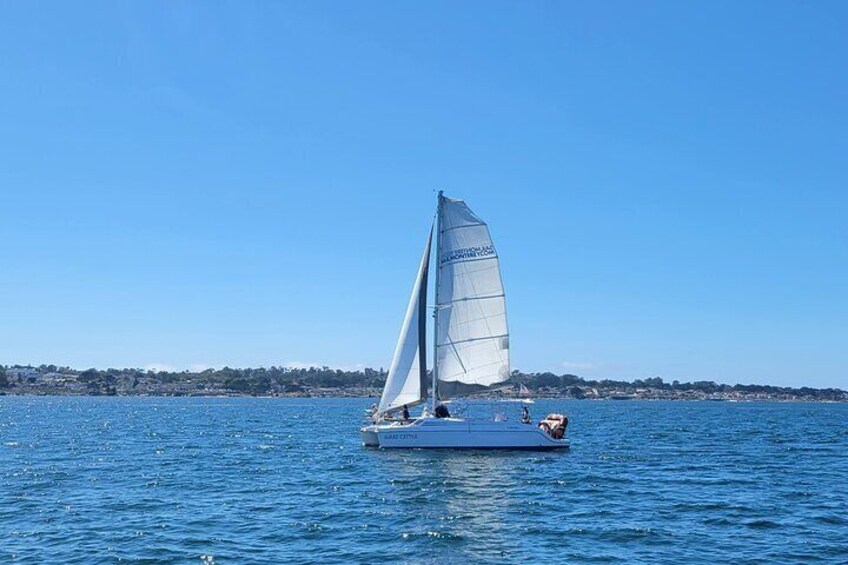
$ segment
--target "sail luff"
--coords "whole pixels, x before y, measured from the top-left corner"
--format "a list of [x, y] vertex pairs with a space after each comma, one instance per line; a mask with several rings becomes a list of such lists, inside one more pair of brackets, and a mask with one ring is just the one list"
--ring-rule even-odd
[[428, 280], [431, 244], [434, 225], [432, 225], [428, 236], [424, 254], [420, 268], [421, 274], [418, 281], [419, 288], [417, 329], [418, 333], [419, 397], [417, 404], [426, 400], [428, 371], [427, 373], [427, 342], [426, 338], [427, 332], [427, 302]]

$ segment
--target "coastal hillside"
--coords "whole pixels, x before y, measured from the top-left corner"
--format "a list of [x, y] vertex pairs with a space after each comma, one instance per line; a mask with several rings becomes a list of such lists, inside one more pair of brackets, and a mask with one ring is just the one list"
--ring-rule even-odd
[[[299, 368], [280, 367], [235, 369], [227, 367], [196, 372], [188, 371], [176, 372], [131, 368], [98, 370], [93, 368], [81, 370], [53, 365], [27, 366], [16, 365], [8, 366], [0, 365], [0, 395], [101, 395], [124, 396], [229, 396], [240, 395], [306, 397], [379, 397], [387, 375], [383, 368], [348, 371], [321, 367]], [[633, 399], [655, 399], [736, 401], [753, 400], [847, 402], [848, 392], [833, 388], [819, 389], [807, 387], [796, 388], [754, 384], [719, 384], [712, 381], [680, 382], [676, 379], [668, 383], [659, 377], [629, 381], [609, 380], [588, 380], [572, 374], [528, 373], [515, 370], [504, 387], [486, 394], [490, 396], [515, 397], [522, 385], [535, 397], [554, 398], [626, 400]]]

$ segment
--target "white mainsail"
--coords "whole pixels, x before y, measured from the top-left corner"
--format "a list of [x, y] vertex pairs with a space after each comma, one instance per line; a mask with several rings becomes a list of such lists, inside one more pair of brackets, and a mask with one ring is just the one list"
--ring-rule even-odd
[[426, 309], [427, 283], [432, 233], [431, 227], [408, 307], [378, 408], [378, 414], [397, 409], [405, 405], [412, 406], [419, 404], [425, 400], [427, 391], [426, 346]]
[[440, 202], [437, 308], [438, 312], [435, 340], [439, 398], [443, 399], [480, 390], [508, 380], [510, 376], [508, 333], [504, 293], [498, 257], [486, 224], [468, 208], [464, 201], [441, 197]]

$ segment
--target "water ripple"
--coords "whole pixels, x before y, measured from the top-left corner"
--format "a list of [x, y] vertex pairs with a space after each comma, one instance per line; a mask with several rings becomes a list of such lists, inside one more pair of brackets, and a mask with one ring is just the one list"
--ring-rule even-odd
[[848, 405], [818, 404], [623, 402], [539, 402], [534, 412], [567, 411], [571, 418], [571, 453], [389, 452], [362, 448], [356, 429], [367, 400], [126, 398], [0, 398], [0, 563], [187, 563], [375, 562], [386, 558], [408, 563], [581, 562], [595, 563], [764, 562], [836, 562], [848, 560], [848, 459]]

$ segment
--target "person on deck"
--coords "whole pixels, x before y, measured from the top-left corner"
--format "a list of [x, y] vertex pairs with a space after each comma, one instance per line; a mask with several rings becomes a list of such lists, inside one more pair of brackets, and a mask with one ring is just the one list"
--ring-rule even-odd
[[402, 416], [403, 420], [409, 420], [410, 416], [409, 411], [407, 405], [403, 406]]
[[450, 414], [447, 408], [444, 404], [438, 404], [435, 409], [435, 414], [436, 418], [449, 418]]
[[531, 422], [531, 418], [527, 406], [522, 406], [522, 422], [525, 424], [530, 424]]

